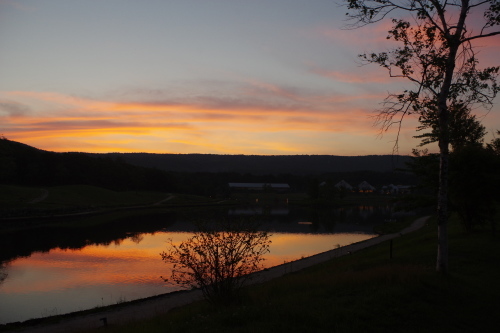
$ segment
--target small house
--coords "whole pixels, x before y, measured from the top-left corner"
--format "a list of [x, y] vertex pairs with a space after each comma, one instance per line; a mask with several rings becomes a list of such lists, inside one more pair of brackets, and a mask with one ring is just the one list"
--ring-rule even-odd
[[265, 191], [270, 190], [276, 192], [286, 192], [290, 190], [290, 186], [285, 183], [228, 183], [230, 190], [249, 191]]
[[371, 193], [375, 191], [375, 187], [374, 187], [367, 182], [368, 181], [362, 181], [358, 186], [358, 190], [363, 193]]
[[342, 180], [336, 184], [335, 187], [338, 189], [342, 189], [352, 191], [352, 186], [344, 180]]

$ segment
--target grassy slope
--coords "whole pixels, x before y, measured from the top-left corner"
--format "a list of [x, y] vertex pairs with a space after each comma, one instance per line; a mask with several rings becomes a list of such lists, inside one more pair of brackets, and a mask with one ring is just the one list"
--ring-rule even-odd
[[30, 187], [26, 187], [5, 185], [0, 185], [0, 207], [9, 205], [18, 204], [25, 204], [29, 202], [37, 197], [42, 194], [42, 189]]
[[434, 272], [436, 249], [436, 224], [431, 221], [428, 226], [417, 232], [403, 236], [394, 241], [393, 260], [389, 259], [389, 247], [387, 243], [344, 257], [247, 289], [240, 305], [222, 309], [214, 309], [203, 301], [176, 310], [166, 315], [120, 327], [108, 327], [107, 332], [329, 332], [445, 332], [470, 332], [487, 331], [496, 326], [496, 315], [500, 309], [498, 282], [500, 278], [500, 242], [485, 231], [465, 235], [453, 220], [450, 232], [450, 274], [445, 277]]
[[[105, 206], [148, 204], [155, 202], [167, 197], [167, 194], [158, 192], [131, 191], [121, 192], [114, 191], [92, 186], [80, 185], [68, 185], [64, 186], [47, 187], [43, 188], [49, 191], [47, 198], [32, 206], [54, 206], [77, 205], [82, 206], [86, 205]], [[0, 185], [0, 202], [2, 205], [21, 204], [29, 204], [29, 202], [42, 194], [42, 188], [35, 188], [15, 186]]]

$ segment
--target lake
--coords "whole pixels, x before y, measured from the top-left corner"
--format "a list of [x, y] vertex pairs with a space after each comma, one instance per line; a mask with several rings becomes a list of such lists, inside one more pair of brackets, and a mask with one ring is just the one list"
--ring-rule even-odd
[[222, 210], [208, 210], [148, 212], [127, 212], [76, 219], [65, 224], [58, 223], [51, 226], [1, 235], [0, 277], [5, 277], [0, 284], [0, 324], [66, 313], [119, 303], [175, 291], [181, 288], [164, 283], [160, 276], [169, 277], [169, 267], [161, 260], [160, 253], [165, 250], [169, 239], [180, 242], [190, 237], [195, 229], [194, 222], [208, 218], [212, 219], [250, 217], [271, 233], [270, 253], [265, 256], [264, 266], [270, 267], [374, 237], [373, 226], [391, 217], [393, 212], [389, 206], [377, 207], [365, 206], [334, 209], [318, 209], [295, 208], [285, 206], [268, 208], [252, 207], [241, 207]]

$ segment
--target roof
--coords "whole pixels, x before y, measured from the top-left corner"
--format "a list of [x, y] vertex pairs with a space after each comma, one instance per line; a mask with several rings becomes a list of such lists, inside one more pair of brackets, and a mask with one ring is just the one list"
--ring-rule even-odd
[[368, 181], [365, 181], [361, 182], [358, 186], [359, 189], [366, 190], [375, 190], [375, 187], [374, 187], [367, 182]]
[[335, 185], [335, 187], [339, 188], [343, 188], [341, 187], [351, 190], [352, 188], [353, 187], [344, 180], [341, 180], [340, 182]]

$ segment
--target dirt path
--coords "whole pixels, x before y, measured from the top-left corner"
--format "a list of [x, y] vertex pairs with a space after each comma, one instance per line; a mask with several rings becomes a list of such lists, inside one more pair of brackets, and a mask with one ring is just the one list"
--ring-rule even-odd
[[163, 203], [172, 199], [175, 197], [174, 195], [170, 194], [167, 198], [163, 199], [162, 200], [157, 202], [151, 205], [153, 206], [157, 206], [163, 204]]
[[[123, 324], [127, 322], [148, 318], [160, 314], [165, 313], [174, 308], [202, 299], [202, 295], [199, 290], [176, 292], [154, 298], [136, 302], [116, 309], [103, 310], [102, 312], [63, 319], [59, 323], [41, 325], [23, 329], [15, 332], [38, 333], [72, 333], [104, 326], [104, 317], [109, 325], [118, 324]], [[414, 221], [411, 226], [398, 233], [380, 236], [364, 241], [318, 254], [305, 258], [273, 267], [263, 271], [255, 273], [251, 283], [259, 283], [279, 277], [291, 272], [298, 271], [333, 258], [338, 257], [355, 252], [368, 247], [399, 237], [404, 234], [414, 231], [424, 226], [429, 217], [423, 217]]]
[[42, 192], [41, 195], [35, 198], [28, 203], [32, 204], [37, 203], [42, 201], [46, 199], [48, 197], [49, 193], [50, 192], [46, 189], [41, 189]]

